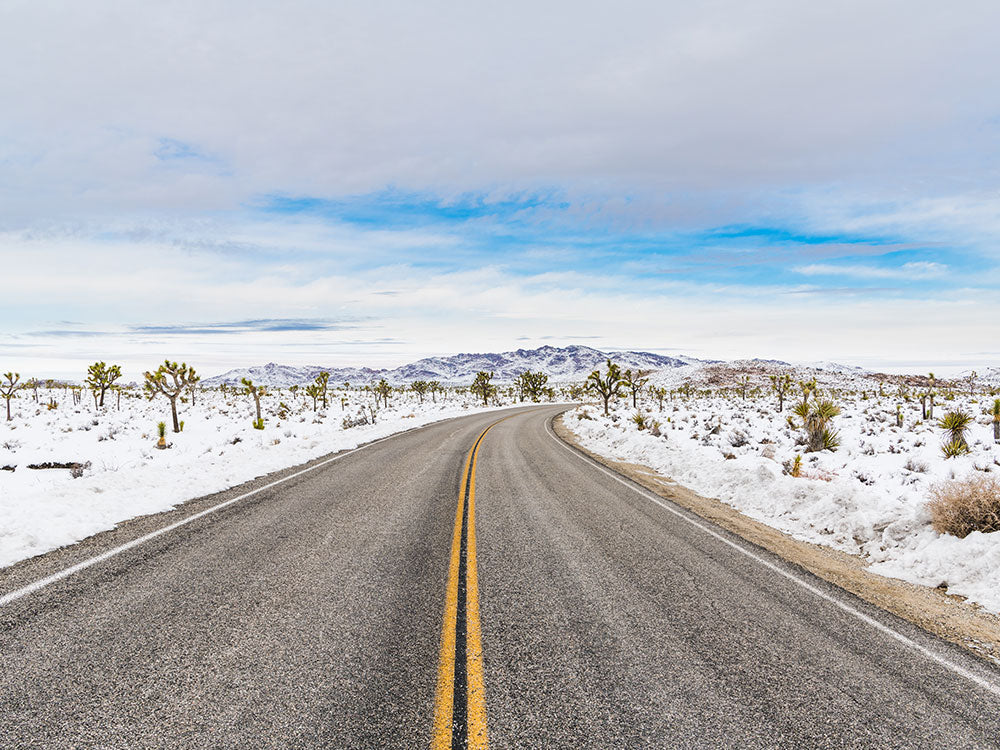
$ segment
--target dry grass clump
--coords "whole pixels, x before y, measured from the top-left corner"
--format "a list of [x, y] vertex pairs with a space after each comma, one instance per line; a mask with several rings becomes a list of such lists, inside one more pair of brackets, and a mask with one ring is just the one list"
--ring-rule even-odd
[[989, 532], [1000, 531], [1000, 480], [994, 477], [976, 476], [939, 485], [931, 488], [931, 500], [927, 503], [932, 519], [932, 526], [939, 533], [951, 534], [961, 538], [974, 531]]

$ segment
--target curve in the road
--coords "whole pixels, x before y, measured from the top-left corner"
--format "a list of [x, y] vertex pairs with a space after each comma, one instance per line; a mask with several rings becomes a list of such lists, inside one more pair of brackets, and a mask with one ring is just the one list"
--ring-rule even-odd
[[[179, 522], [99, 548], [99, 540], [33, 563], [37, 583], [17, 585], [0, 600], [0, 737], [7, 746], [20, 748], [204, 748], [425, 747], [441, 727], [442, 747], [486, 745], [486, 709], [491, 746], [528, 748], [737, 747], [998, 747], [997, 670], [686, 512], [588, 459], [552, 434], [549, 419], [564, 407], [540, 408], [474, 415], [404, 433], [240, 490]], [[443, 703], [453, 712], [464, 694], [467, 722], [440, 722]], [[440, 677], [447, 654], [452, 661], [451, 680]], [[459, 623], [465, 626], [465, 659], [459, 652]], [[439, 700], [443, 685], [451, 685], [451, 700]], [[457, 673], [465, 674], [465, 688], [455, 691]]]

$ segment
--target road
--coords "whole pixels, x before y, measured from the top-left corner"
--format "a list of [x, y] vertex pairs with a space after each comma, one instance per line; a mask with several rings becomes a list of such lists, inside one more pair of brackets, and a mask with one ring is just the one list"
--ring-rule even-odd
[[97, 555], [209, 504], [195, 502], [164, 520], [153, 519], [18, 567], [0, 582], [0, 745], [6, 748], [399, 748], [445, 746], [544, 748], [1000, 747], [1000, 674], [963, 652], [674, 507], [666, 506], [567, 447], [551, 433], [548, 422], [560, 408], [541, 407], [464, 417], [395, 436], [298, 473], [287, 472], [211, 500], [242, 499], [32, 590], [25, 585]]

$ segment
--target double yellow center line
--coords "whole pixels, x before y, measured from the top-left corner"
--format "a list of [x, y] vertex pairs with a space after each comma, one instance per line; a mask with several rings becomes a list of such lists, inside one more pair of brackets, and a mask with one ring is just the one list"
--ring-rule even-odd
[[475, 482], [478, 451], [483, 439], [490, 429], [503, 420], [498, 420], [481, 433], [468, 454], [463, 471], [455, 520], [446, 597], [435, 704], [432, 750], [448, 750], [452, 748], [487, 749], [486, 717], [476, 557], [475, 516]]

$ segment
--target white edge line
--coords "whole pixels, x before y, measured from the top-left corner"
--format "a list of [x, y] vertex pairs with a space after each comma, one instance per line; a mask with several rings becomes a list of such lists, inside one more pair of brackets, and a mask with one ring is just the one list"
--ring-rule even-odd
[[999, 697], [1000, 686], [993, 682], [955, 663], [949, 659], [918, 643], [868, 615], [828, 594], [799, 577], [767, 560], [690, 517], [679, 509], [666, 504], [658, 495], [625, 479], [569, 445], [555, 434], [551, 426], [553, 418], [546, 421], [546, 430], [555, 441], [569, 452], [598, 470], [709, 535], [796, 584], [894, 639]]
[[318, 463], [236, 497], [225, 501], [107, 551], [33, 582], [22, 588], [0, 596], [0, 608], [35, 592], [51, 584], [108, 559], [203, 517], [302, 475], [308, 473], [347, 456], [408, 432], [420, 430], [445, 420], [440, 420], [432, 423], [389, 435], [333, 456]]

